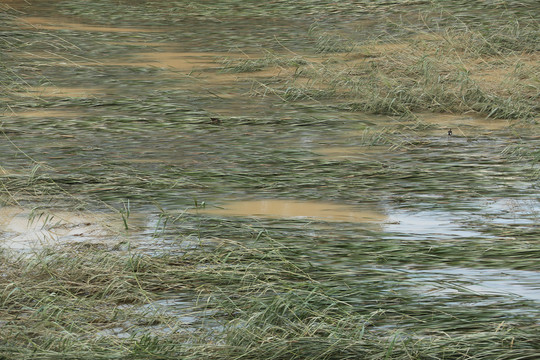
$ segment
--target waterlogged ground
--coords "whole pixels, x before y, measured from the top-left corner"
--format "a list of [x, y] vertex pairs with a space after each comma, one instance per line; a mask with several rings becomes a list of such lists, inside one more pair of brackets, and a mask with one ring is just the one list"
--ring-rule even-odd
[[[264, 6], [256, 2], [199, 2], [87, 1], [68, 0], [51, 3], [43, 1], [3, 1], [0, 5], [0, 56], [2, 68], [0, 166], [0, 246], [5, 260], [2, 300], [8, 310], [1, 313], [0, 324], [11, 334], [40, 319], [61, 318], [76, 298], [81, 316], [68, 340], [36, 342], [37, 353], [58, 352], [80, 357], [78, 341], [89, 341], [96, 354], [176, 356], [186, 351], [179, 344], [214, 344], [223, 357], [288, 358], [535, 358], [540, 351], [537, 328], [540, 324], [540, 205], [539, 178], [538, 75], [538, 41], [530, 40], [520, 51], [498, 50], [483, 62], [464, 59], [463, 65], [486, 94], [472, 105], [462, 93], [463, 103], [445, 104], [435, 95], [425, 107], [401, 97], [374, 105], [364, 96], [351, 99], [351, 84], [322, 78], [335, 69], [349, 79], [367, 71], [364, 65], [385, 67], [385, 54], [405, 51], [401, 39], [435, 41], [435, 30], [419, 33], [425, 26], [502, 26], [517, 20], [525, 30], [539, 31], [533, 17], [540, 9], [534, 1], [475, 5], [457, 1], [432, 5], [422, 2], [273, 2]], [[12, 356], [39, 337], [52, 339], [61, 335], [44, 322], [21, 340], [1, 331], [0, 355]], [[62, 285], [59, 291], [13, 282], [13, 274], [25, 274], [24, 280]], [[83, 311], [88, 298], [113, 315], [95, 318]], [[218, 358], [212, 347], [186, 353]], [[277, 328], [300, 329], [297, 320], [306, 326], [294, 336]], [[73, 280], [71, 270], [97, 274]], [[44, 265], [37, 270], [30, 259]], [[335, 335], [343, 344], [330, 341]], [[382, 103], [386, 110], [373, 110]]]

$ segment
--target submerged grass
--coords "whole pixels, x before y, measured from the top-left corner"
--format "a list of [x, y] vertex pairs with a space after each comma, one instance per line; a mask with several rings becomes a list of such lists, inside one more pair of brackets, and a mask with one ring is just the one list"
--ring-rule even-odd
[[[495, 354], [502, 359], [529, 358], [538, 351], [538, 337], [534, 329], [534, 320], [523, 314], [509, 312], [516, 303], [484, 305], [484, 296], [464, 293], [446, 295], [443, 301], [432, 296], [408, 293], [415, 288], [398, 274], [370, 268], [361, 270], [341, 269], [320, 264], [315, 266], [299, 257], [305, 248], [283, 244], [262, 234], [255, 241], [239, 243], [222, 241], [214, 246], [193, 248], [178, 256], [163, 250], [160, 254], [126, 253], [83, 246], [44, 249], [29, 257], [2, 252], [2, 286], [0, 319], [2, 323], [0, 353], [6, 358], [44, 358], [62, 355], [80, 358], [156, 358], [261, 359], [426, 358], [492, 358]], [[181, 294], [196, 299], [189, 306], [161, 308], [157, 306], [160, 299], [174, 299]], [[460, 301], [468, 301], [469, 307], [459, 306]]]
[[308, 64], [306, 60], [299, 56], [284, 57], [273, 52], [266, 51], [263, 57], [254, 59], [248, 58], [243, 59], [225, 58], [222, 62], [224, 72], [233, 72], [237, 73], [246, 72], [253, 72], [262, 70], [266, 68], [273, 67], [284, 68], [297, 67]]
[[[419, 31], [400, 24], [376, 41], [345, 30], [350, 14], [400, 12], [395, 2], [315, 2], [269, 2], [274, 17], [289, 10], [312, 21], [331, 10], [340, 16], [288, 35], [278, 48], [301, 43], [302, 52], [267, 52], [258, 58], [224, 60], [222, 71], [245, 72], [279, 69], [251, 84], [254, 95], [273, 95], [285, 103], [256, 101], [254, 115], [224, 116], [214, 125], [207, 109], [215, 101], [227, 108], [237, 99], [198, 95], [188, 89], [156, 90], [157, 85], [186, 85], [176, 78], [161, 82], [162, 70], [61, 66], [45, 59], [13, 66], [17, 59], [12, 57], [0, 71], [2, 105], [13, 110], [37, 108], [83, 109], [85, 113], [62, 119], [44, 115], [33, 118], [3, 118], [0, 169], [0, 203], [30, 207], [116, 208], [126, 234], [95, 244], [75, 241], [21, 253], [0, 249], [0, 359], [88, 358], [149, 359], [535, 359], [540, 351], [538, 328], [539, 302], [510, 293], [474, 291], [478, 281], [465, 276], [469, 270], [538, 273], [539, 240], [536, 194], [538, 175], [537, 133], [517, 127], [479, 136], [428, 134], [441, 128], [419, 120], [413, 112], [481, 113], [485, 116], [534, 120], [538, 115], [537, 24], [533, 21], [492, 28], [456, 26], [456, 22]], [[406, 212], [434, 211], [447, 218], [424, 235], [424, 227], [392, 230], [391, 224], [337, 224], [289, 219], [222, 219], [191, 214], [179, 209], [252, 196], [321, 200]], [[236, 2], [225, 1], [211, 8], [176, 1], [168, 8], [148, 2], [139, 6], [103, 0], [93, 2], [63, 1], [62, 12], [85, 17], [88, 22], [161, 25], [200, 20], [210, 40], [228, 34], [235, 44], [241, 37], [224, 16], [238, 15]], [[98, 79], [114, 90], [99, 98], [32, 99], [12, 93], [19, 87], [41, 84], [45, 80], [55, 83], [91, 85]], [[86, 57], [124, 51], [116, 36], [64, 32], [81, 46], [66, 49]], [[378, 146], [401, 150], [389, 161], [382, 153], [345, 161], [325, 159], [315, 154], [316, 146], [344, 145], [352, 148]], [[58, 48], [52, 33], [10, 32], [24, 49]], [[157, 226], [140, 234], [131, 223], [139, 210], [156, 203], [161, 205]], [[347, 125], [342, 109], [401, 116], [386, 126], [360, 115]], [[483, 206], [499, 199], [531, 202], [530, 211]], [[152, 35], [158, 40], [191, 41], [202, 33], [173, 32]], [[252, 2], [242, 9], [242, 15], [261, 15], [261, 2]], [[421, 271], [458, 271], [457, 276], [422, 275]], [[14, 239], [6, 226], [1, 233], [6, 242]], [[246, 44], [261, 40], [252, 36]]]

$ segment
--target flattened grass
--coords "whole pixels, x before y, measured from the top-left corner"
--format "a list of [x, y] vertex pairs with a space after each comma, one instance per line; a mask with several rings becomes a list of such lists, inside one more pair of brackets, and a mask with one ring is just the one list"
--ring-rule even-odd
[[[193, 248], [178, 256], [163, 250], [160, 254], [125, 253], [96, 248], [67, 246], [38, 252], [34, 257], [15, 257], [5, 251], [1, 253], [3, 270], [0, 319], [2, 323], [0, 352], [6, 359], [63, 357], [90, 358], [159, 358], [258, 359], [429, 358], [490, 358], [496, 355], [499, 359], [531, 358], [538, 350], [539, 339], [533, 320], [526, 313], [512, 312], [516, 303], [511, 301], [492, 304], [482, 295], [459, 291], [442, 296], [414, 293], [416, 285], [399, 273], [375, 268], [353, 269], [311, 263], [299, 257], [305, 248], [280, 243], [262, 234], [256, 241], [247, 243], [223, 242], [216, 246]], [[158, 299], [173, 299], [181, 294], [193, 297], [193, 305], [175, 309], [174, 305], [163, 311], [155, 306]], [[192, 317], [197, 321], [185, 322], [186, 317]]]
[[[70, 244], [36, 251], [31, 257], [0, 250], [0, 357], [11, 359], [83, 358], [168, 359], [345, 359], [436, 358], [449, 359], [534, 359], [539, 351], [538, 302], [509, 294], [495, 295], [472, 291], [463, 280], [418, 279], [414, 269], [470, 268], [537, 271], [539, 233], [535, 225], [490, 222], [488, 215], [465, 221], [458, 217], [454, 225], [473, 229], [474, 236], [422, 236], [364, 228], [364, 224], [320, 224], [283, 220], [223, 219], [163, 214], [169, 228], [155, 232], [150, 250], [121, 251], [127, 246], [109, 237], [104, 245]], [[353, 137], [356, 146], [384, 145], [407, 148], [397, 162], [370, 158], [347, 161], [324, 160], [298, 148], [288, 148], [299, 133], [312, 141], [318, 126], [326, 143], [331, 143], [340, 115], [332, 114], [333, 121], [311, 121], [312, 108], [283, 120], [273, 116], [226, 118], [220, 126], [208, 124], [207, 100], [182, 91], [155, 91], [155, 70], [139, 69], [136, 76], [146, 73], [149, 86], [126, 90], [124, 70], [99, 70], [126, 91], [106, 99], [20, 100], [18, 106], [34, 106], [104, 108], [104, 114], [68, 121], [51, 118], [31, 119], [31, 124], [42, 132], [24, 135], [29, 123], [17, 118], [9, 124], [17, 144], [23, 144], [55, 164], [55, 168], [39, 167], [34, 159], [23, 164], [28, 171], [10, 171], [27, 159], [18, 147], [4, 146], [8, 168], [0, 174], [2, 202], [59, 203], [65, 197], [83, 199], [77, 207], [94, 198], [114, 204], [126, 197], [148, 203], [167, 202], [168, 208], [182, 207], [195, 196], [210, 203], [210, 199], [249, 193], [379, 204], [389, 202], [390, 208], [439, 209], [452, 218], [454, 211], [479, 212], [481, 200], [530, 197], [535, 183], [520, 184], [521, 180], [531, 181], [530, 169], [537, 170], [538, 156], [534, 136], [515, 130], [522, 141], [509, 142], [508, 134], [464, 141], [443, 136], [415, 138], [407, 132], [429, 128], [419, 121], [393, 129], [368, 129]], [[302, 48], [316, 56], [268, 55], [247, 61], [233, 59], [225, 64], [229, 71], [246, 72], [275, 67], [294, 68], [286, 77], [261, 80], [253, 88], [257, 95], [273, 94], [287, 102], [317, 102], [320, 113], [340, 108], [414, 118], [413, 111], [478, 112], [488, 116], [533, 119], [537, 114], [537, 68], [533, 60], [537, 50], [537, 27], [493, 28], [491, 33], [475, 29], [451, 28], [447, 31], [360, 42], [318, 28]], [[143, 9], [105, 1], [90, 3], [76, 0], [65, 11], [107, 23], [129, 15], [131, 23], [149, 20], [161, 25], [160, 14], [174, 24], [179, 7], [166, 14], [148, 2]], [[114, 156], [121, 143], [158, 138], [144, 144], [170, 144], [161, 139], [174, 133], [188, 134], [184, 141], [170, 143], [190, 161], [140, 165]], [[56, 132], [82, 137], [74, 143], [63, 144], [46, 156], [35, 139]], [[51, 66], [49, 75], [95, 81], [92, 72]], [[218, 9], [190, 8], [191, 14], [220, 16], [236, 9], [225, 2]], [[313, 8], [281, 1], [278, 13], [289, 7], [303, 14]], [[94, 54], [106, 54], [111, 48], [87, 37], [93, 47]], [[295, 138], [290, 142], [272, 142], [269, 135], [280, 132]], [[20, 78], [3, 73], [9, 86], [21, 86]], [[347, 3], [341, 14], [360, 9], [356, 3]], [[260, 13], [260, 3], [252, 3], [246, 14]], [[128, 228], [130, 208], [126, 205], [123, 216]], [[168, 152], [147, 152], [151, 156], [174, 156]], [[85, 136], [97, 137], [105, 134], [95, 142], [84, 143]], [[378, 4], [364, 3], [369, 9], [382, 11]], [[175, 228], [174, 219], [187, 221]]]
[[[280, 83], [274, 77], [271, 82], [261, 84], [265, 91], [256, 90], [255, 95], [275, 94], [286, 101], [335, 99], [350, 110], [377, 114], [401, 115], [422, 111], [449, 113], [459, 113], [474, 112], [494, 118], [515, 119], [531, 119], [539, 116], [539, 86], [537, 58], [539, 49], [537, 41], [540, 31], [537, 23], [527, 23], [521, 27], [517, 20], [514, 24], [488, 29], [479, 29], [456, 27], [410, 31], [409, 37], [384, 37], [379, 40], [358, 42], [346, 50], [322, 50], [317, 47], [312, 52], [319, 53], [330, 53], [341, 52], [341, 54], [308, 60], [295, 66], [295, 71], [281, 76]], [[326, 44], [331, 43], [332, 36], [327, 34], [324, 38]], [[334, 37], [336, 44], [342, 43], [343, 39]]]

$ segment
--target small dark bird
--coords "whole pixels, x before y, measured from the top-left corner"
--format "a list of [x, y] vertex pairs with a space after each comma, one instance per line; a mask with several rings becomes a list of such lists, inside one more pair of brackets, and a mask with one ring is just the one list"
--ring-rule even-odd
[[217, 125], [221, 124], [222, 121], [220, 121], [222, 120], [216, 117], [211, 117], [210, 119], [212, 124]]
[[449, 129], [448, 132], [448, 136], [452, 136], [452, 129]]

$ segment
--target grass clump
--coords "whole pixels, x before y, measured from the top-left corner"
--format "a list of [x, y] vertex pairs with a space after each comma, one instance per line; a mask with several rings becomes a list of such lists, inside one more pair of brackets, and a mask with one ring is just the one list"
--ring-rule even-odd
[[[354, 49], [341, 50], [331, 58], [320, 58], [300, 67], [288, 77], [283, 76], [281, 84], [271, 84], [277, 93], [300, 87], [304, 88], [304, 93], [309, 93], [308, 88], [317, 91], [322, 88], [332, 89], [335, 98], [339, 98], [350, 110], [378, 114], [399, 115], [422, 111], [454, 113], [477, 112], [489, 117], [510, 119], [523, 118], [533, 118], [538, 115], [538, 71], [535, 61], [538, 50], [534, 40], [539, 28], [530, 25], [520, 30], [518, 23], [510, 27], [502, 27], [487, 34], [479, 30], [451, 28], [440, 31], [417, 32], [406, 38], [386, 39], [357, 43]], [[304, 97], [290, 97], [284, 97], [286, 101], [303, 100]], [[315, 52], [321, 52], [317, 46]]]

